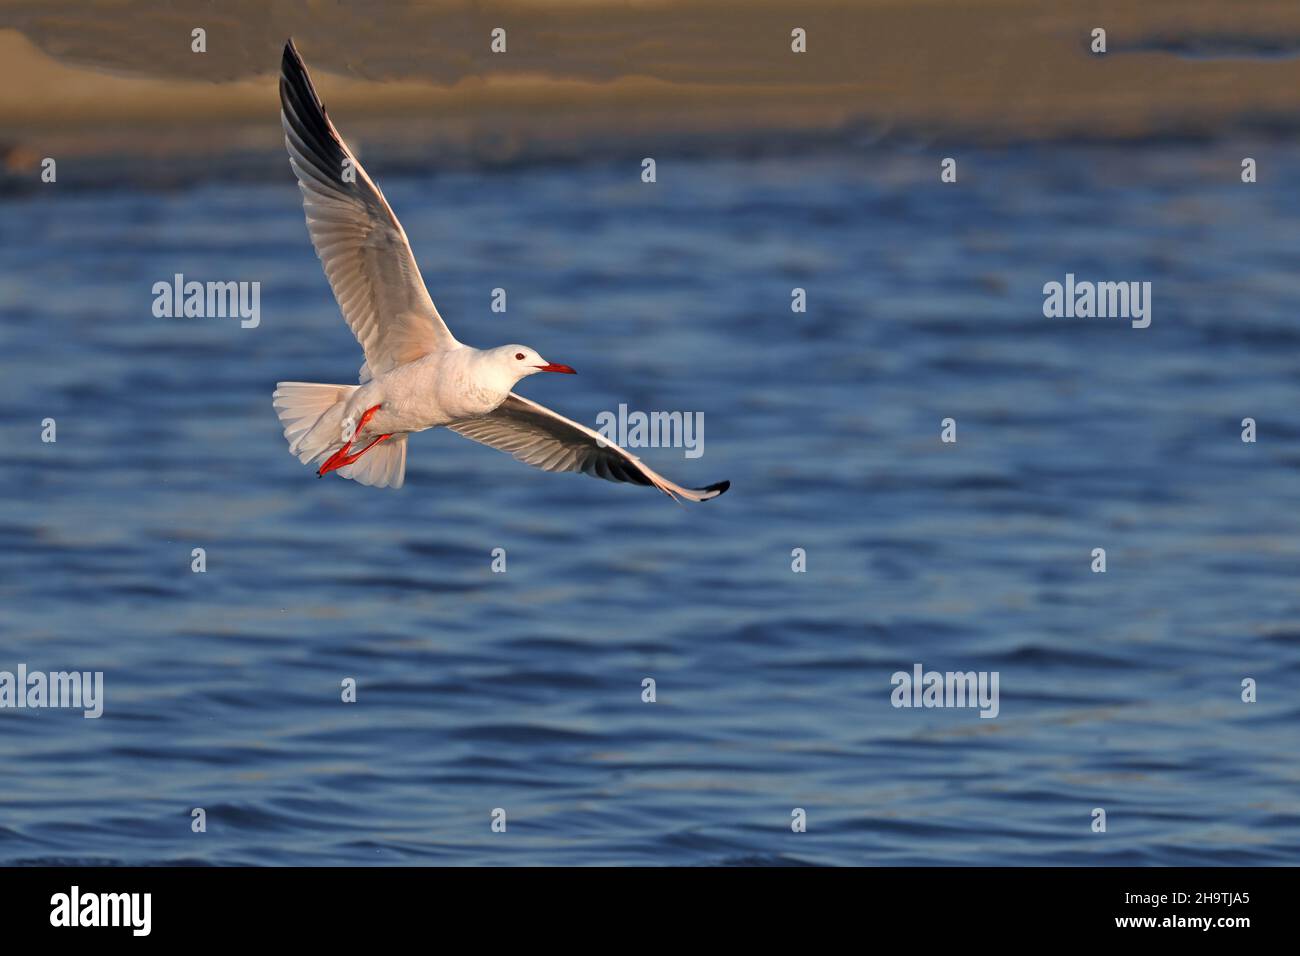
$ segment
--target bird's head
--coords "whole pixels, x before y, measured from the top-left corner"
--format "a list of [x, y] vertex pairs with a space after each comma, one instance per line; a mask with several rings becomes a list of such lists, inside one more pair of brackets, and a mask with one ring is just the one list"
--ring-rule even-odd
[[492, 350], [492, 362], [514, 381], [539, 372], [552, 372], [568, 374], [577, 374], [570, 366], [546, 362], [535, 350], [523, 345], [506, 345]]

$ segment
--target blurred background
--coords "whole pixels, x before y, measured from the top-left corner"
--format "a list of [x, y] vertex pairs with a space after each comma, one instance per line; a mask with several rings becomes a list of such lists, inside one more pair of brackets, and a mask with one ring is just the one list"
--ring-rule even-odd
[[[1283, 864], [1300, 852], [1300, 513], [1299, 142], [1300, 8], [1291, 3], [757, 0], [391, 3], [0, 3], [0, 373], [5, 449], [0, 517], [0, 670], [104, 670], [105, 713], [0, 710], [0, 863], [403, 864]], [[581, 374], [527, 381], [521, 392], [586, 424], [616, 408], [704, 412], [704, 457], [646, 448], [646, 461], [686, 485], [732, 480], [722, 500], [686, 508], [644, 489], [539, 472], [444, 431], [415, 436], [400, 492], [320, 480], [288, 454], [269, 399], [277, 380], [352, 382], [361, 359], [309, 244], [279, 125], [275, 72], [292, 34], [336, 123], [401, 218], [438, 307], [460, 339], [477, 346], [523, 341]], [[1152, 324], [1043, 318], [1042, 286], [1070, 272], [1083, 279], [1152, 282]], [[925, 669], [1000, 671], [1002, 712], [892, 709], [890, 674]], [[261, 282], [261, 323], [154, 317], [152, 284], [186, 279]], [[488, 51], [494, 27], [507, 29], [507, 53]], [[955, 446], [938, 441], [945, 417], [958, 421]], [[807, 54], [790, 52], [792, 28], [807, 30]], [[944, 157], [957, 159], [957, 183], [939, 182]], [[1258, 420], [1258, 443], [1240, 441], [1244, 417]], [[792, 808], [807, 810], [808, 832], [790, 832]], [[492, 549], [506, 549], [508, 573], [490, 572]], [[191, 833], [192, 808], [207, 810], [207, 833]], [[490, 832], [492, 809], [507, 810], [507, 833]], [[1089, 571], [1095, 547], [1107, 549], [1107, 573]], [[642, 158], [657, 160], [657, 183], [641, 182]], [[357, 703], [339, 702], [346, 677], [358, 681]], [[807, 313], [791, 312], [793, 288], [807, 290]]]

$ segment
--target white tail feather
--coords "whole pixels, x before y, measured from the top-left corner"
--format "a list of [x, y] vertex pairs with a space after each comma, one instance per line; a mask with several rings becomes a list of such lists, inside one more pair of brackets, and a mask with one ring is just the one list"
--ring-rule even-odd
[[[346, 402], [358, 386], [294, 382], [280, 382], [273, 396], [273, 403], [284, 429], [284, 436], [292, 453], [303, 463], [321, 463], [344, 445], [342, 422]], [[373, 448], [355, 463], [336, 470], [340, 476], [378, 487], [401, 487], [404, 481], [406, 436], [402, 435], [381, 443]]]
[[403, 434], [380, 443], [369, 450], [355, 463], [338, 469], [338, 474], [368, 486], [400, 488], [404, 482], [404, 474], [407, 444], [407, 435]]

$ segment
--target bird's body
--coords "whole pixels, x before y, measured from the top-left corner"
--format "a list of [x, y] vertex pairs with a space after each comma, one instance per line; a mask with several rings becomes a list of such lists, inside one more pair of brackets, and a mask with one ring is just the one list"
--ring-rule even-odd
[[547, 471], [576, 471], [611, 480], [654, 486], [672, 496], [702, 501], [725, 492], [728, 482], [691, 490], [670, 482], [595, 432], [511, 391], [522, 378], [541, 372], [574, 373], [568, 366], [545, 362], [534, 350], [518, 344], [482, 350], [460, 343], [445, 325], [426, 289], [403, 229], [378, 189], [343, 142], [327, 116], [292, 40], [284, 50], [280, 89], [286, 144], [303, 195], [309, 233], [345, 318], [366, 353], [358, 385], [280, 382], [273, 399], [292, 452], [305, 463], [319, 463], [318, 475], [332, 473], [377, 487], [400, 487], [404, 480], [408, 435], [442, 426]]
[[401, 365], [360, 387], [350, 400], [344, 417], [358, 417], [368, 408], [379, 405], [380, 409], [368, 425], [374, 433], [411, 433], [490, 413], [504, 402], [515, 383], [504, 375], [493, 374], [490, 352], [462, 345], [452, 349], [430, 353], [412, 362]]

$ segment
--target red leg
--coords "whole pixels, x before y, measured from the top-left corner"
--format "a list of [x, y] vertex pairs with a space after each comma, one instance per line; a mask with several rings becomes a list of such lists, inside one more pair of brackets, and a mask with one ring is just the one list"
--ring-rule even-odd
[[353, 463], [378, 443], [389, 438], [391, 434], [382, 435], [374, 440], [362, 450], [354, 455], [349, 455], [352, 443], [363, 430], [382, 405], [376, 405], [365, 411], [358, 422], [353, 432], [353, 438], [348, 441], [325, 462], [318, 471], [318, 478], [332, 471]]

